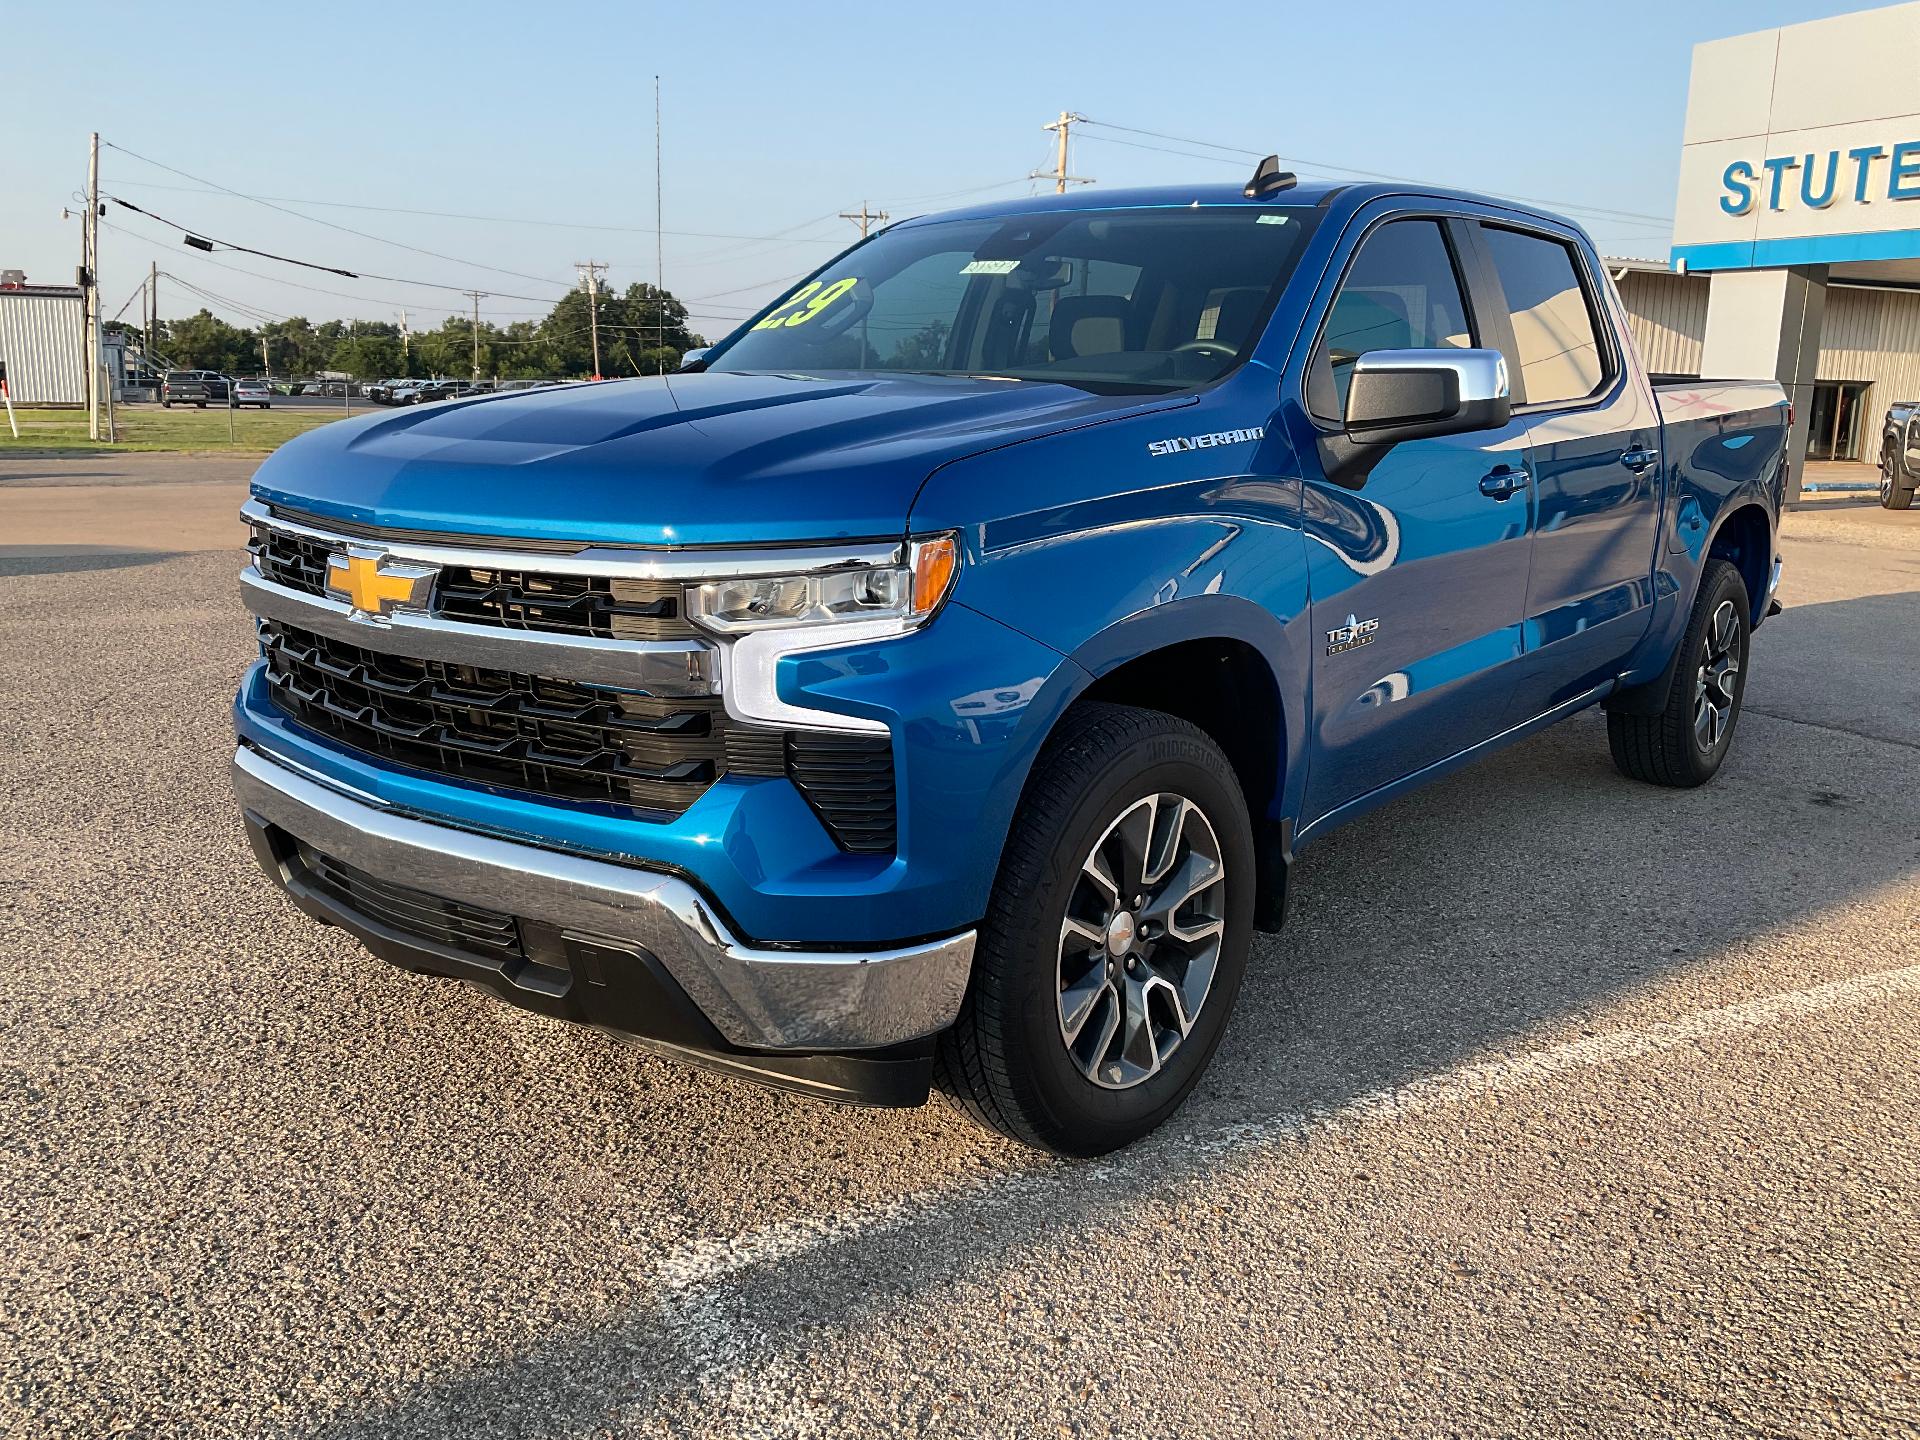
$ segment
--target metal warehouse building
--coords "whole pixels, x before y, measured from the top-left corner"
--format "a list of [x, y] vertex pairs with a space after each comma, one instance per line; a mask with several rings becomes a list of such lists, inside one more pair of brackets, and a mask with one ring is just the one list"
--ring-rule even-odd
[[[1880, 431], [1885, 411], [1893, 401], [1920, 397], [1920, 288], [1828, 278], [1810, 392], [1803, 401], [1807, 416], [1807, 460], [1856, 460], [1877, 464]], [[1608, 263], [1630, 318], [1630, 326], [1648, 369], [1659, 374], [1701, 375], [1712, 281], [1706, 275], [1676, 273], [1657, 262], [1612, 260]]]
[[17, 405], [83, 405], [86, 401], [85, 369], [87, 361], [85, 307], [80, 288], [16, 284], [0, 286], [0, 362], [4, 362], [10, 396]]

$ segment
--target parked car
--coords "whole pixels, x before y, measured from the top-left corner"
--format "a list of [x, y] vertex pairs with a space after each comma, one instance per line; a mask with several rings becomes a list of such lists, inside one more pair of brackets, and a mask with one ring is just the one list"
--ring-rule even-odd
[[270, 383], [262, 379], [240, 379], [234, 383], [232, 390], [232, 403], [237, 409], [252, 406], [263, 409], [270, 409], [273, 391]]
[[384, 395], [376, 396], [371, 386], [367, 392], [371, 398], [375, 398], [388, 405], [400, 405], [412, 403], [413, 392], [428, 382], [418, 379], [403, 379], [392, 383], [385, 388]]
[[472, 382], [448, 379], [425, 382], [411, 393], [408, 403], [421, 403], [463, 396], [473, 390]]
[[378, 403], [391, 403], [391, 397], [395, 388], [404, 384], [415, 383], [399, 377], [391, 379], [367, 383], [363, 391], [367, 398]]
[[190, 404], [203, 409], [210, 403], [225, 405], [231, 402], [233, 381], [225, 375], [211, 370], [169, 371], [161, 385], [161, 403], [165, 409], [175, 404]]
[[[1514, 202], [1394, 184], [1300, 183], [1269, 160], [1249, 183], [1021, 199], [900, 223], [840, 256], [710, 350], [700, 372], [490, 398], [414, 430], [378, 413], [318, 429], [263, 462], [247, 507], [255, 562], [242, 579], [263, 652], [239, 691], [233, 781], [261, 868], [298, 906], [408, 970], [460, 978], [520, 1005], [822, 1098], [886, 1105], [918, 1104], [937, 1081], [981, 1121], [1036, 1147], [1089, 1155], [1138, 1139], [1178, 1109], [1219, 1047], [1256, 932], [1280, 928], [1295, 855], [1359, 814], [1591, 706], [1604, 706], [1613, 764], [1630, 778], [1680, 788], [1711, 780], [1735, 740], [1754, 630], [1773, 609], [1790, 410], [1771, 382], [1649, 383], [1601, 258], [1577, 226]], [[1352, 855], [1337, 882], [1356, 926], [1419, 888]], [[1740, 842], [1695, 806], [1699, 853]], [[1645, 843], [1624, 807], [1616, 844]]]
[[1880, 473], [1879, 492], [1881, 506], [1891, 510], [1906, 510], [1911, 508], [1920, 478], [1920, 402], [1898, 401], [1890, 407], [1884, 423], [1879, 469]]

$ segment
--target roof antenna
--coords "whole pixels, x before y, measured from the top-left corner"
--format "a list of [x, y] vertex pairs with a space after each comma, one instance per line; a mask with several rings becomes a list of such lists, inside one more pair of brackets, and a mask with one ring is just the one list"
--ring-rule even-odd
[[1279, 169], [1279, 156], [1275, 154], [1266, 157], [1260, 161], [1252, 177], [1242, 191], [1246, 198], [1255, 198], [1294, 187], [1299, 182], [1296, 173]]

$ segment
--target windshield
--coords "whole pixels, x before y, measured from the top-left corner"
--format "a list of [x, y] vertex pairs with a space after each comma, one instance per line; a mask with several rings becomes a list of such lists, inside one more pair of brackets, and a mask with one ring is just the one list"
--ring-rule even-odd
[[910, 225], [884, 232], [796, 289], [753, 327], [714, 353], [707, 368], [718, 371], [897, 371], [1059, 382], [1101, 392], [1164, 392], [1212, 381], [1245, 358], [1278, 289], [1288, 277], [1317, 213], [1305, 208], [1233, 207], [1064, 212]]

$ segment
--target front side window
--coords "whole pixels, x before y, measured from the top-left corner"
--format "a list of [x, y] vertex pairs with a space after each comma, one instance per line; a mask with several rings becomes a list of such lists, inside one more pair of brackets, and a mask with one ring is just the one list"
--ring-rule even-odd
[[1445, 236], [1438, 221], [1421, 219], [1388, 222], [1366, 237], [1336, 296], [1308, 378], [1310, 409], [1319, 417], [1337, 421], [1343, 414], [1356, 360], [1371, 350], [1470, 348], [1474, 342], [1462, 290]]
[[1288, 278], [1317, 213], [1310, 209], [1235, 206], [1075, 212], [910, 224], [888, 231], [841, 258], [708, 358], [711, 371], [901, 371], [1057, 382], [1106, 393], [1171, 391], [1211, 381], [1246, 358], [1277, 290]]
[[1517, 353], [1508, 359], [1521, 377], [1526, 404], [1566, 403], [1586, 398], [1599, 389], [1605, 376], [1605, 362], [1597, 337], [1593, 314], [1572, 250], [1561, 241], [1486, 225], [1481, 231], [1507, 300]]

